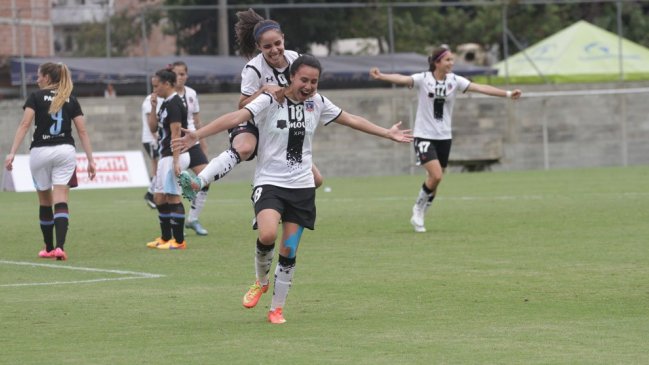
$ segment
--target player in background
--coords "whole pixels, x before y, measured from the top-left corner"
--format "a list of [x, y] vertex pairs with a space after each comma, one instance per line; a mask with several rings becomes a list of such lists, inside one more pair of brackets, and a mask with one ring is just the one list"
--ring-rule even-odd
[[364, 118], [345, 112], [316, 91], [321, 71], [321, 65], [315, 57], [303, 54], [293, 62], [290, 69], [290, 83], [281, 102], [266, 92], [261, 94], [242, 109], [223, 115], [197, 131], [185, 131], [185, 137], [173, 141], [174, 148], [185, 150], [201, 138], [224, 131], [249, 120], [259, 129], [258, 155], [252, 195], [258, 228], [258, 235], [254, 257], [256, 280], [243, 297], [243, 305], [247, 308], [255, 307], [261, 296], [269, 288], [269, 278], [280, 221], [282, 228], [278, 263], [275, 270], [274, 289], [268, 319], [271, 323], [278, 324], [285, 322], [283, 311], [291, 284], [296, 263], [296, 254], [304, 228], [313, 230], [316, 218], [315, 197], [315, 185], [312, 168], [312, 138], [319, 124], [327, 125], [334, 122], [374, 135], [399, 142], [407, 143], [413, 141], [409, 130], [399, 130], [400, 122], [388, 129], [376, 125]]
[[159, 213], [159, 222], [162, 235], [151, 242], [147, 243], [147, 247], [167, 250], [186, 249], [184, 233], [185, 210], [181, 200], [181, 191], [178, 180], [179, 173], [188, 168], [190, 161], [189, 152], [182, 153], [177, 149], [171, 149], [171, 139], [181, 138], [181, 128], [188, 128], [187, 111], [180, 96], [174, 90], [176, 83], [176, 74], [169, 68], [157, 71], [154, 76], [157, 80], [154, 87], [154, 94], [151, 98], [152, 110], [156, 110], [158, 106], [152, 104], [157, 102], [156, 96], [164, 98], [156, 117], [149, 117], [149, 127], [152, 132], [157, 131], [158, 139], [158, 147], [160, 155], [156, 174], [154, 199]]
[[[157, 143], [157, 134], [152, 132], [149, 127], [149, 118], [151, 117], [155, 118], [163, 101], [164, 100], [154, 93], [152, 93], [145, 98], [141, 106], [142, 116], [142, 143], [145, 151], [151, 162], [151, 181], [144, 198], [148, 206], [152, 209], [156, 209], [156, 205], [153, 197], [154, 191], [155, 179], [159, 154]], [[151, 81], [154, 90], [157, 87], [158, 79], [152, 76]], [[156, 99], [156, 103], [152, 103], [151, 99], [154, 95]], [[152, 109], [152, 104], [156, 105], [156, 110]]]
[[[199, 116], [200, 109], [198, 97], [196, 91], [186, 85], [188, 74], [188, 69], [187, 64], [181, 61], [177, 61], [172, 64], [172, 70], [176, 75], [176, 82], [175, 91], [182, 100], [187, 110], [187, 115], [188, 129], [195, 130], [201, 127], [200, 114]], [[185, 223], [185, 227], [192, 229], [199, 235], [207, 235], [208, 231], [199, 223], [199, 216], [205, 205], [207, 198], [209, 187], [209, 183], [198, 191], [196, 195], [191, 201], [190, 210]], [[204, 140], [200, 140], [197, 144], [188, 150], [190, 157], [190, 161], [189, 168], [196, 174], [200, 173], [208, 165], [207, 150], [207, 145]]]
[[426, 232], [424, 217], [434, 199], [444, 171], [447, 166], [452, 143], [452, 114], [457, 92], [478, 92], [486, 95], [518, 99], [523, 93], [518, 89], [512, 91], [500, 89], [492, 86], [474, 83], [463, 77], [453, 73], [454, 55], [450, 50], [444, 47], [438, 47], [428, 59], [429, 65], [429, 71], [419, 73], [411, 75], [391, 74], [382, 74], [378, 68], [371, 68], [369, 77], [378, 80], [418, 89], [418, 105], [414, 128], [414, 147], [418, 165], [423, 166], [427, 173], [427, 177], [420, 190], [412, 210], [412, 216], [410, 221], [416, 232]]
[[[248, 103], [264, 92], [271, 93], [279, 97], [290, 82], [289, 68], [291, 64], [300, 54], [284, 48], [284, 36], [278, 22], [271, 20], [266, 20], [251, 9], [250, 10], [237, 12], [238, 21], [235, 25], [235, 35], [241, 55], [250, 61], [242, 69], [241, 94], [239, 101], [239, 108], [243, 108]], [[246, 121], [228, 130], [231, 147], [210, 161], [206, 168], [198, 175], [201, 183], [197, 189], [223, 177], [242, 161], [251, 161], [256, 155], [258, 136], [258, 129], [252, 122]], [[312, 165], [316, 188], [322, 184], [323, 178], [317, 167]], [[193, 198], [192, 191], [187, 191], [189, 200]]]
[[[65, 242], [69, 223], [69, 211], [68, 206], [69, 188], [76, 186], [76, 151], [72, 131], [72, 124], [74, 124], [87, 158], [87, 170], [90, 180], [94, 179], [96, 169], [90, 141], [85, 124], [85, 119], [78, 100], [72, 95], [73, 85], [70, 72], [65, 64], [48, 62], [41, 65], [38, 70], [37, 83], [40, 89], [29, 96], [23, 106], [24, 112], [10, 151], [5, 160], [5, 169], [12, 171], [15, 154], [34, 121], [36, 126], [30, 147], [30, 168], [39, 201], [39, 220], [45, 246], [37, 255], [42, 258], [55, 258], [59, 260], [66, 260]], [[56, 247], [54, 247], [54, 231], [56, 231]]]

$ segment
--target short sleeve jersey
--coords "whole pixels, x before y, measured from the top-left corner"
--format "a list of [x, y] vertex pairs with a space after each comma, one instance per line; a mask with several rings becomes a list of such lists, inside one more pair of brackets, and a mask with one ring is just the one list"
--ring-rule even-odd
[[457, 93], [466, 91], [470, 84], [470, 80], [452, 73], [447, 74], [445, 80], [436, 80], [430, 71], [423, 72], [411, 75], [413, 79], [413, 87], [418, 89], [418, 104], [413, 135], [418, 138], [438, 140], [452, 139], [452, 113]]
[[[147, 114], [152, 113], [151, 99], [151, 95], [148, 95], [143, 102], [142, 107], [142, 143], [151, 143], [155, 142], [155, 138], [149, 127]], [[157, 97], [156, 112], [156, 116], [160, 108], [161, 104], [163, 103], [164, 99], [160, 97]]]
[[200, 112], [200, 108], [198, 99], [197, 94], [195, 90], [189, 87], [185, 86], [185, 90], [184, 95], [180, 96], [187, 110], [188, 129], [193, 131], [197, 129], [196, 128], [194, 122], [194, 114], [198, 113]]
[[288, 63], [287, 67], [283, 69], [276, 69], [267, 62], [261, 53], [249, 61], [243, 69], [241, 75], [242, 79], [241, 84], [241, 94], [247, 96], [251, 96], [264, 85], [268, 84], [273, 85], [277, 85], [285, 87], [290, 83], [290, 76], [289, 71], [291, 63], [300, 56], [296, 51], [284, 50], [284, 56]]
[[315, 130], [319, 124], [327, 125], [339, 117], [343, 110], [318, 93], [303, 102], [295, 102], [286, 97], [283, 103], [279, 103], [265, 92], [244, 107], [253, 115], [252, 121], [259, 129], [258, 151], [254, 182], [255, 186], [268, 184], [291, 189], [315, 187], [312, 171], [312, 140]]
[[171, 148], [171, 123], [181, 123], [181, 128], [187, 129], [188, 125], [187, 118], [187, 109], [185, 108], [181, 98], [175, 93], [174, 93], [163, 101], [158, 114], [158, 146], [159, 152], [162, 157], [167, 157], [173, 155]]
[[22, 109], [29, 108], [35, 110], [35, 130], [30, 148], [66, 144], [74, 145], [74, 139], [72, 133], [72, 120], [83, 113], [76, 97], [71, 95], [65, 102], [60, 110], [50, 115], [49, 110], [52, 100], [55, 95], [56, 91], [49, 89], [43, 89], [32, 93], [27, 99]]

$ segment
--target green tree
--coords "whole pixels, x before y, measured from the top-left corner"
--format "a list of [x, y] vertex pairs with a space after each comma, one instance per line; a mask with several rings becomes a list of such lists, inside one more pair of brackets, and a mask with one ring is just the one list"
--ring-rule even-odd
[[[396, 52], [409, 52], [428, 53], [431, 47], [441, 44], [447, 44], [453, 48], [460, 44], [470, 42], [485, 45], [497, 44], [502, 48], [503, 44], [502, 13], [503, 5], [499, 3], [485, 4], [482, 0], [474, 6], [460, 6], [440, 0], [420, 2], [412, 7], [394, 6], [392, 10], [395, 47]], [[398, 5], [398, 2], [387, 0], [368, 0], [366, 7], [354, 8], [319, 7], [315, 8], [254, 8], [258, 13], [265, 17], [268, 11], [270, 18], [280, 22], [286, 35], [287, 48], [304, 52], [308, 51], [308, 45], [313, 42], [329, 45], [336, 39], [351, 37], [371, 37], [389, 40], [387, 5]], [[523, 48], [531, 45], [570, 25], [579, 19], [584, 19], [610, 31], [617, 33], [616, 4], [611, 2], [527, 4], [513, 0], [506, 4], [508, 28]], [[217, 10], [171, 10], [167, 13], [169, 22], [168, 33], [176, 35], [179, 50], [191, 54], [215, 54], [217, 47]], [[649, 47], [649, 23], [647, 2], [625, 2], [623, 6], [624, 37]], [[234, 54], [234, 36], [232, 32], [236, 11], [245, 9], [252, 4], [260, 4], [259, 0], [230, 0], [227, 4], [240, 7], [229, 11], [229, 21], [231, 54]], [[215, 0], [165, 0], [166, 5], [215, 5]], [[262, 3], [267, 4], [312, 4], [313, 0], [276, 0]], [[508, 44], [511, 53], [519, 51], [518, 46], [510, 40]], [[342, 3], [338, 0], [318, 0], [317, 3]]]
[[[141, 28], [142, 17], [138, 14], [130, 13], [126, 10], [123, 10], [110, 17], [110, 28], [111, 56], [126, 56], [129, 48], [138, 45], [142, 39]], [[106, 56], [106, 22], [100, 23], [96, 22], [83, 24], [80, 28], [76, 39], [77, 47], [72, 56], [89, 57], [102, 57]], [[152, 24], [159, 22], [159, 12], [149, 12], [146, 24], [146, 29], [149, 33]]]

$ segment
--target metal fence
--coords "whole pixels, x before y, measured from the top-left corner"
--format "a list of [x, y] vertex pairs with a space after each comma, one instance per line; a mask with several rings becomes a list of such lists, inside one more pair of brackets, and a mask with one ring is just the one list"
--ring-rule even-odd
[[[589, 0], [454, 1], [446, 2], [389, 2], [369, 1], [361, 2], [269, 4], [221, 0], [212, 5], [170, 6], [160, 4], [137, 6], [117, 0], [58, 0], [53, 7], [0, 7], [3, 27], [10, 27], [11, 51], [0, 53], [11, 56], [36, 56], [36, 44], [44, 42], [35, 30], [47, 30], [49, 34], [49, 56], [96, 57], [235, 54], [233, 30], [236, 12], [251, 7], [265, 17], [278, 20], [286, 28], [287, 44], [302, 52], [314, 52], [305, 39], [323, 43], [330, 50], [338, 37], [377, 40], [373, 43], [381, 53], [404, 52], [428, 53], [431, 47], [446, 43], [454, 48], [464, 43], [477, 43], [487, 54], [474, 61], [489, 63], [525, 49], [529, 45], [575, 21], [585, 18], [618, 35], [620, 39], [617, 55], [623, 56], [622, 39], [626, 34], [639, 43], [649, 47], [649, 29], [644, 29], [649, 0]], [[620, 58], [618, 71], [622, 80], [624, 72]]]
[[[561, 30], [567, 23], [547, 17], [543, 27], [536, 23], [530, 24], [534, 10], [556, 6], [554, 11], [592, 7], [587, 18], [618, 37], [619, 48], [613, 51], [621, 61], [611, 71], [617, 74], [616, 80], [623, 80], [627, 71], [622, 67], [623, 37], [632, 39], [641, 45], [649, 46], [649, 31], [643, 29], [649, 6], [649, 1], [533, 1], [514, 2], [488, 1], [426, 2], [366, 2], [298, 4], [229, 4], [177, 7], [154, 5], [141, 8], [108, 7], [105, 2], [82, 14], [79, 9], [61, 6], [56, 9], [58, 21], [70, 16], [85, 21], [78, 24], [55, 24], [42, 19], [58, 42], [52, 49], [53, 57], [82, 56], [81, 44], [89, 44], [94, 47], [84, 49], [96, 57], [110, 58], [125, 55], [142, 57], [214, 54], [222, 52], [235, 55], [233, 28], [236, 12], [251, 7], [264, 17], [279, 20], [286, 34], [287, 48], [298, 38], [325, 39], [317, 31], [328, 23], [336, 36], [383, 40], [376, 43], [382, 53], [411, 52], [427, 54], [433, 46], [446, 42], [461, 56], [457, 46], [466, 43], [478, 43], [485, 53], [472, 62], [490, 63], [527, 48], [540, 39]], [[567, 88], [554, 85], [523, 86], [525, 98], [514, 104], [508, 116], [492, 112], [500, 108], [470, 101], [461, 101], [456, 107], [454, 127], [458, 141], [466, 134], [498, 135], [503, 141], [503, 155], [511, 160], [502, 165], [505, 169], [555, 168], [585, 166], [649, 164], [649, 148], [645, 142], [649, 137], [649, 105], [644, 101], [649, 91], [647, 82], [634, 84], [617, 82], [612, 84], [578, 85]], [[12, 9], [13, 13], [0, 5], [0, 18], [10, 12], [14, 18], [0, 25], [13, 27], [8, 38], [19, 52], [10, 56], [29, 57], [34, 49], [35, 34], [23, 27], [34, 22], [26, 20], [26, 15], [36, 13], [34, 7], [28, 10]], [[335, 33], [340, 21], [365, 24], [354, 33], [350, 31]], [[206, 21], [194, 27], [176, 28], [179, 20], [205, 19], [205, 13], [212, 14]], [[577, 21], [583, 17], [576, 12], [566, 17]], [[189, 40], [185, 46], [178, 40], [179, 35]], [[191, 38], [205, 30], [205, 37]], [[414, 109], [413, 104], [404, 106], [403, 110]], [[489, 129], [490, 122], [497, 126]], [[82, 35], [85, 43], [79, 43]]]

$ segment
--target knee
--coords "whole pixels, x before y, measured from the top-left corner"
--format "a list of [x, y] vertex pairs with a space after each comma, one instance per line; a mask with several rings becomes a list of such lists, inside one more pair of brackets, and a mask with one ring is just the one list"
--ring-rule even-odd
[[249, 159], [255, 151], [256, 144], [256, 140], [253, 135], [252, 138], [246, 137], [241, 137], [237, 136], [234, 140], [232, 144], [232, 148], [238, 153], [241, 161], [245, 161]]
[[427, 179], [427, 186], [431, 188], [431, 190], [435, 189], [441, 182], [443, 178], [443, 175], [441, 174], [430, 174]]
[[247, 161], [252, 155], [254, 151], [254, 146], [244, 145], [237, 147], [232, 147], [235, 149], [239, 156], [241, 161]]
[[277, 237], [277, 235], [270, 232], [259, 232], [258, 240], [264, 245], [272, 245], [275, 241]]

